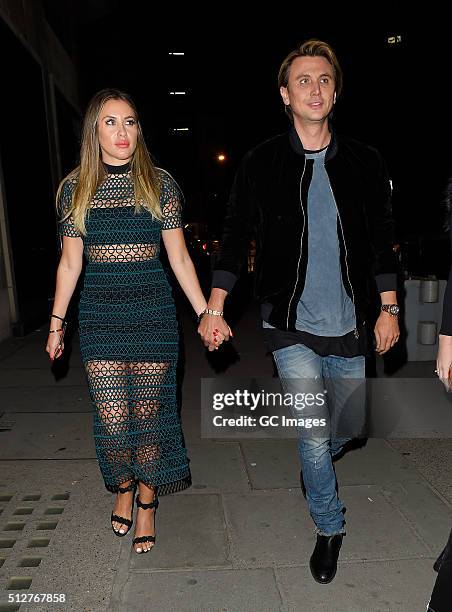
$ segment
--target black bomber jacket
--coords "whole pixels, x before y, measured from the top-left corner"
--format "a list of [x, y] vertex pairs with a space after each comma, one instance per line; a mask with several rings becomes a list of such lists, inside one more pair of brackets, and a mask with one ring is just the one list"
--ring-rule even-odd
[[[277, 329], [295, 331], [297, 305], [304, 288], [308, 257], [307, 197], [313, 169], [313, 160], [306, 160], [302, 144], [294, 127], [290, 131], [267, 141], [247, 153], [238, 169], [230, 195], [224, 225], [220, 256], [216, 261], [212, 285], [230, 292], [237, 279], [248, 252], [251, 238], [256, 239], [255, 280], [255, 294], [261, 304], [262, 317]], [[357, 327], [363, 323], [375, 293], [397, 289], [397, 259], [393, 250], [394, 232], [391, 208], [391, 185], [384, 162], [377, 151], [371, 147], [333, 132], [325, 158], [325, 166], [338, 211], [338, 231], [343, 284], [355, 307]]]

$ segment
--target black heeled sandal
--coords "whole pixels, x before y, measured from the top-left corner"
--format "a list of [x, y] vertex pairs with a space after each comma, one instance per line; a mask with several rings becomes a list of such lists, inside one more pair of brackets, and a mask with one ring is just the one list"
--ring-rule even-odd
[[[148, 542], [155, 544], [156, 536], [148, 535], [134, 538], [132, 542], [134, 549], [137, 554], [142, 554], [152, 549], [146, 550], [141, 549], [141, 552], [138, 552], [135, 548], [135, 544], [139, 544], [143, 543]], [[154, 529], [155, 527], [155, 513], [159, 505], [158, 497], [156, 495], [153, 501], [147, 504], [141, 502], [138, 495], [136, 498], [137, 507], [146, 510], [155, 508], [154, 513]]]
[[[118, 487], [118, 493], [123, 494], [131, 491], [135, 492], [132, 498], [131, 511], [131, 519], [127, 519], [118, 515], [112, 513], [111, 515], [112, 529], [116, 536], [123, 537], [128, 534], [133, 524], [133, 505], [136, 487], [137, 486], [135, 482], [133, 482], [125, 487]], [[121, 533], [113, 528], [113, 522], [117, 522], [128, 527], [127, 531], [125, 533]]]

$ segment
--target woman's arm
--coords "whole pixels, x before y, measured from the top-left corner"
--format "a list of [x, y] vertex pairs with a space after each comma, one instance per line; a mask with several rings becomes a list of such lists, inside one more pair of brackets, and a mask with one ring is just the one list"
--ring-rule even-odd
[[449, 371], [452, 365], [452, 336], [440, 334], [439, 337], [439, 345], [436, 363], [437, 369], [437, 374], [448, 390], [449, 390], [450, 386]]
[[[83, 255], [83, 242], [81, 238], [75, 238], [63, 236], [62, 241], [63, 246], [60, 260], [57, 271], [55, 297], [52, 313], [62, 318], [65, 318], [68, 306], [76, 286], [82, 269]], [[63, 349], [62, 345], [59, 351], [56, 350], [60, 342], [60, 333], [56, 332], [49, 333], [46, 349], [51, 360], [60, 355]], [[52, 317], [50, 321], [50, 330], [62, 329], [62, 321]]]
[[195, 269], [186, 247], [182, 228], [162, 230], [162, 237], [168, 256], [169, 262], [178, 282], [187, 298], [190, 302], [197, 316], [206, 309], [207, 304], [201, 289]]

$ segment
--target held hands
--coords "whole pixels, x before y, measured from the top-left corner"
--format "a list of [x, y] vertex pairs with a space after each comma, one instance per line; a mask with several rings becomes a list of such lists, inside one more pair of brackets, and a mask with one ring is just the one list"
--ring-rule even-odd
[[206, 314], [204, 313], [198, 327], [198, 332], [205, 347], [211, 352], [218, 349], [221, 344], [225, 341], [228, 341], [230, 337], [234, 336], [229, 326], [222, 316]]
[[448, 374], [452, 364], [452, 336], [450, 336], [439, 334], [439, 346], [436, 363], [436, 372], [439, 378], [444, 385], [447, 391], [452, 391], [451, 381]]
[[399, 339], [400, 335], [398, 320], [397, 316], [393, 316], [385, 312], [381, 312], [374, 329], [375, 333], [376, 344], [375, 351], [380, 355], [385, 354], [388, 350], [394, 346]]

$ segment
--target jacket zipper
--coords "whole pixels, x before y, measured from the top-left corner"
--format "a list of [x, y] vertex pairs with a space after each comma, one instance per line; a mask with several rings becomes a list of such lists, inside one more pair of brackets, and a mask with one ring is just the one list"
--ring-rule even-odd
[[[351, 290], [352, 296], [352, 300], [355, 313], [355, 320], [357, 326], [357, 319], [355, 302], [355, 298], [354, 294], [353, 287], [350, 280], [348, 264], [348, 253], [345, 240], [341, 218], [334, 194], [333, 192], [328, 174], [325, 169], [326, 174], [328, 178], [328, 182], [333, 199], [336, 208], [340, 226], [341, 228], [342, 237], [344, 245], [345, 253], [345, 259], [347, 278]], [[359, 332], [357, 327], [355, 326], [354, 335], [357, 340], [359, 337]]]
[[296, 292], [296, 288], [298, 283], [299, 277], [299, 271], [302, 254], [302, 250], [303, 240], [306, 222], [306, 218], [305, 213], [303, 208], [302, 195], [301, 197], [302, 189], [302, 182], [304, 177], [306, 165], [306, 159], [304, 159], [304, 165], [302, 175], [300, 180], [299, 189], [299, 193], [301, 209], [303, 213], [303, 227], [300, 240], [300, 252], [297, 267], [297, 274], [296, 281], [294, 287], [293, 293], [289, 301], [288, 308], [286, 324], [287, 331], [289, 328], [289, 323], [290, 307]]

